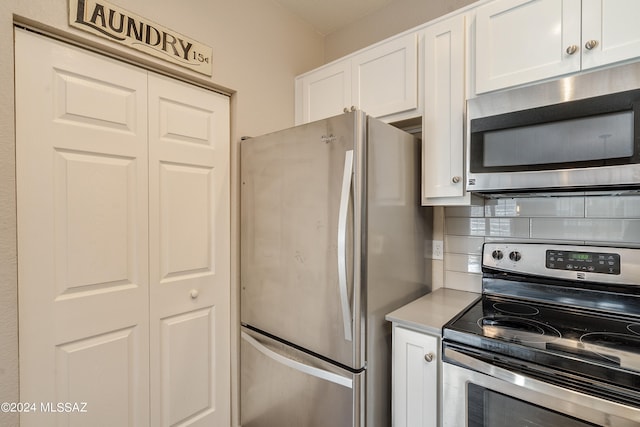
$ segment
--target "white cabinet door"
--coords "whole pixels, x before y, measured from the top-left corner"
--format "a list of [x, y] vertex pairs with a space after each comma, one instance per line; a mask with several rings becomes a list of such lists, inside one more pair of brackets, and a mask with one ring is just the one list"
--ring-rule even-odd
[[417, 34], [411, 33], [404, 36], [386, 42], [355, 55], [352, 59], [352, 104], [372, 116], [379, 117], [418, 109], [417, 69]]
[[[637, 19], [640, 15], [640, 2], [636, 0], [582, 0], [582, 18], [583, 22], [582, 35], [582, 68], [586, 69], [629, 59], [640, 56], [640, 26]], [[587, 44], [595, 42], [595, 47], [588, 49]]]
[[465, 15], [460, 15], [426, 28], [424, 34], [425, 69], [424, 78], [425, 96], [423, 121], [422, 200], [423, 205], [436, 204], [451, 204], [464, 195], [464, 140], [465, 70]]
[[230, 289], [229, 136], [229, 102], [226, 96], [156, 75], [149, 75], [149, 202], [150, 310], [151, 426], [192, 425], [228, 426], [230, 422], [230, 309]]
[[346, 109], [357, 108], [374, 117], [392, 116], [397, 119], [419, 116], [418, 77], [418, 43], [417, 34], [413, 33], [401, 37], [395, 38], [300, 76], [296, 80], [296, 124], [301, 124], [341, 114]]
[[[581, 27], [580, 14], [580, 0], [496, 0], [476, 9], [476, 94], [504, 88], [580, 70], [580, 31]], [[566, 51], [571, 46], [576, 46], [575, 51], [571, 54], [572, 50]]]
[[[149, 343], [147, 169], [147, 72], [22, 30], [16, 32], [16, 129], [19, 298], [20, 396], [21, 402], [37, 402], [37, 411], [21, 414], [21, 426], [97, 425], [149, 426]], [[56, 402], [86, 403], [86, 413], [54, 413]], [[42, 408], [40, 402], [55, 405]]]
[[351, 107], [351, 60], [343, 60], [317, 70], [300, 77], [297, 87], [302, 93], [296, 96], [297, 101], [301, 104], [295, 107], [302, 111], [296, 115], [302, 120], [298, 124], [310, 122], [341, 114], [345, 107]]
[[439, 372], [440, 355], [439, 348], [439, 338], [400, 327], [394, 325], [393, 332], [393, 423], [394, 427], [434, 427], [438, 426]]

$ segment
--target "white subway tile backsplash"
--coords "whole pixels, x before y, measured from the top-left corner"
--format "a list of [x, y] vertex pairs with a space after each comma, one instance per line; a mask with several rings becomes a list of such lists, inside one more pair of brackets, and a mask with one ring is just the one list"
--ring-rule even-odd
[[482, 293], [482, 279], [480, 274], [462, 273], [445, 270], [444, 280], [446, 288], [450, 288], [470, 292]]
[[526, 218], [492, 218], [487, 220], [489, 224], [487, 236], [516, 237], [528, 237], [530, 230], [529, 220]]
[[517, 199], [495, 199], [491, 200], [487, 200], [485, 204], [485, 215], [488, 217], [515, 217], [520, 216], [520, 208], [517, 202]]
[[529, 237], [529, 220], [526, 218], [455, 218], [446, 218], [445, 223], [445, 234], [463, 236], [490, 236], [513, 237]]
[[461, 254], [447, 253], [444, 262], [444, 267], [446, 271], [452, 271], [466, 273], [481, 273], [481, 255], [469, 255]]
[[533, 218], [531, 221], [531, 237], [542, 239], [568, 239], [586, 241], [585, 240], [607, 242], [623, 242], [640, 243], [640, 220], [582, 218], [578, 219], [572, 218]]
[[587, 241], [583, 242], [585, 245], [596, 246], [616, 246], [628, 248], [640, 248], [640, 242], [617, 242], [601, 241], [597, 241], [585, 240]]
[[482, 246], [485, 240], [485, 237], [473, 236], [465, 236], [445, 235], [445, 245], [444, 249], [446, 253], [453, 253], [464, 254], [479, 255], [482, 251]]
[[445, 219], [445, 235], [470, 236], [485, 236], [486, 222], [485, 218], [469, 218], [447, 217]]
[[[484, 242], [513, 242], [518, 243], [522, 242], [533, 243], [546, 243], [551, 240], [548, 238], [541, 239], [537, 238], [525, 238], [527, 239], [519, 238], [514, 238], [492, 237], [486, 237]], [[584, 244], [584, 241], [580, 240], [557, 239], [553, 239], [553, 244], [558, 244], [579, 245]]]
[[534, 198], [520, 198], [496, 199], [486, 200], [485, 207], [485, 216], [490, 217], [584, 217], [585, 205], [584, 197], [551, 198], [543, 197], [536, 197]]
[[606, 196], [592, 196], [586, 198], [586, 217], [597, 218], [640, 218], [640, 196], [622, 196], [616, 197]]
[[[640, 219], [626, 219], [622, 221], [622, 226], [621, 233], [616, 241], [636, 244], [640, 244]], [[606, 219], [602, 221], [607, 221]]]
[[549, 242], [571, 244], [614, 245], [640, 247], [640, 194], [595, 196], [577, 195], [569, 197], [514, 197], [481, 200], [481, 206], [461, 207], [448, 207], [444, 209], [444, 224], [440, 224], [444, 232], [444, 262], [438, 265], [444, 270], [437, 275], [444, 278], [444, 287], [476, 292], [481, 292], [481, 249], [484, 242], [492, 241]]
[[461, 217], [465, 218], [476, 217], [484, 217], [485, 213], [485, 209], [484, 205], [479, 205], [475, 206], [461, 206], [445, 207], [445, 217]]

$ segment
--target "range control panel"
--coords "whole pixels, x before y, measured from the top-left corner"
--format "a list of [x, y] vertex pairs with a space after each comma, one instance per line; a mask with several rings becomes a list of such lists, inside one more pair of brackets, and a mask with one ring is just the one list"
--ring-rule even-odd
[[620, 255], [616, 253], [586, 252], [579, 251], [546, 250], [546, 267], [552, 269], [575, 271], [579, 271], [620, 275]]
[[626, 284], [640, 286], [640, 248], [623, 248], [598, 246], [508, 242], [486, 242], [483, 246], [482, 268], [484, 272], [501, 272], [525, 275], [606, 283]]

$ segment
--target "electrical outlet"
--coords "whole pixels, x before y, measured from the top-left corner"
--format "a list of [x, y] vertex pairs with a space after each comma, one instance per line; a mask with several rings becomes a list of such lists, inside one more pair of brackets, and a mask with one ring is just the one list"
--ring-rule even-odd
[[443, 241], [439, 240], [436, 240], [432, 241], [432, 259], [438, 260], [442, 260], [443, 258]]

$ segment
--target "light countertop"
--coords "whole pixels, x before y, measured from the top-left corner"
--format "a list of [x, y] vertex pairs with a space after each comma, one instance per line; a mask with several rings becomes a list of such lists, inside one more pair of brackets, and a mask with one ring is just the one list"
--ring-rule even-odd
[[443, 326], [456, 315], [481, 296], [477, 293], [444, 288], [440, 288], [386, 315], [385, 319], [399, 325], [422, 331], [434, 335], [441, 336]]

